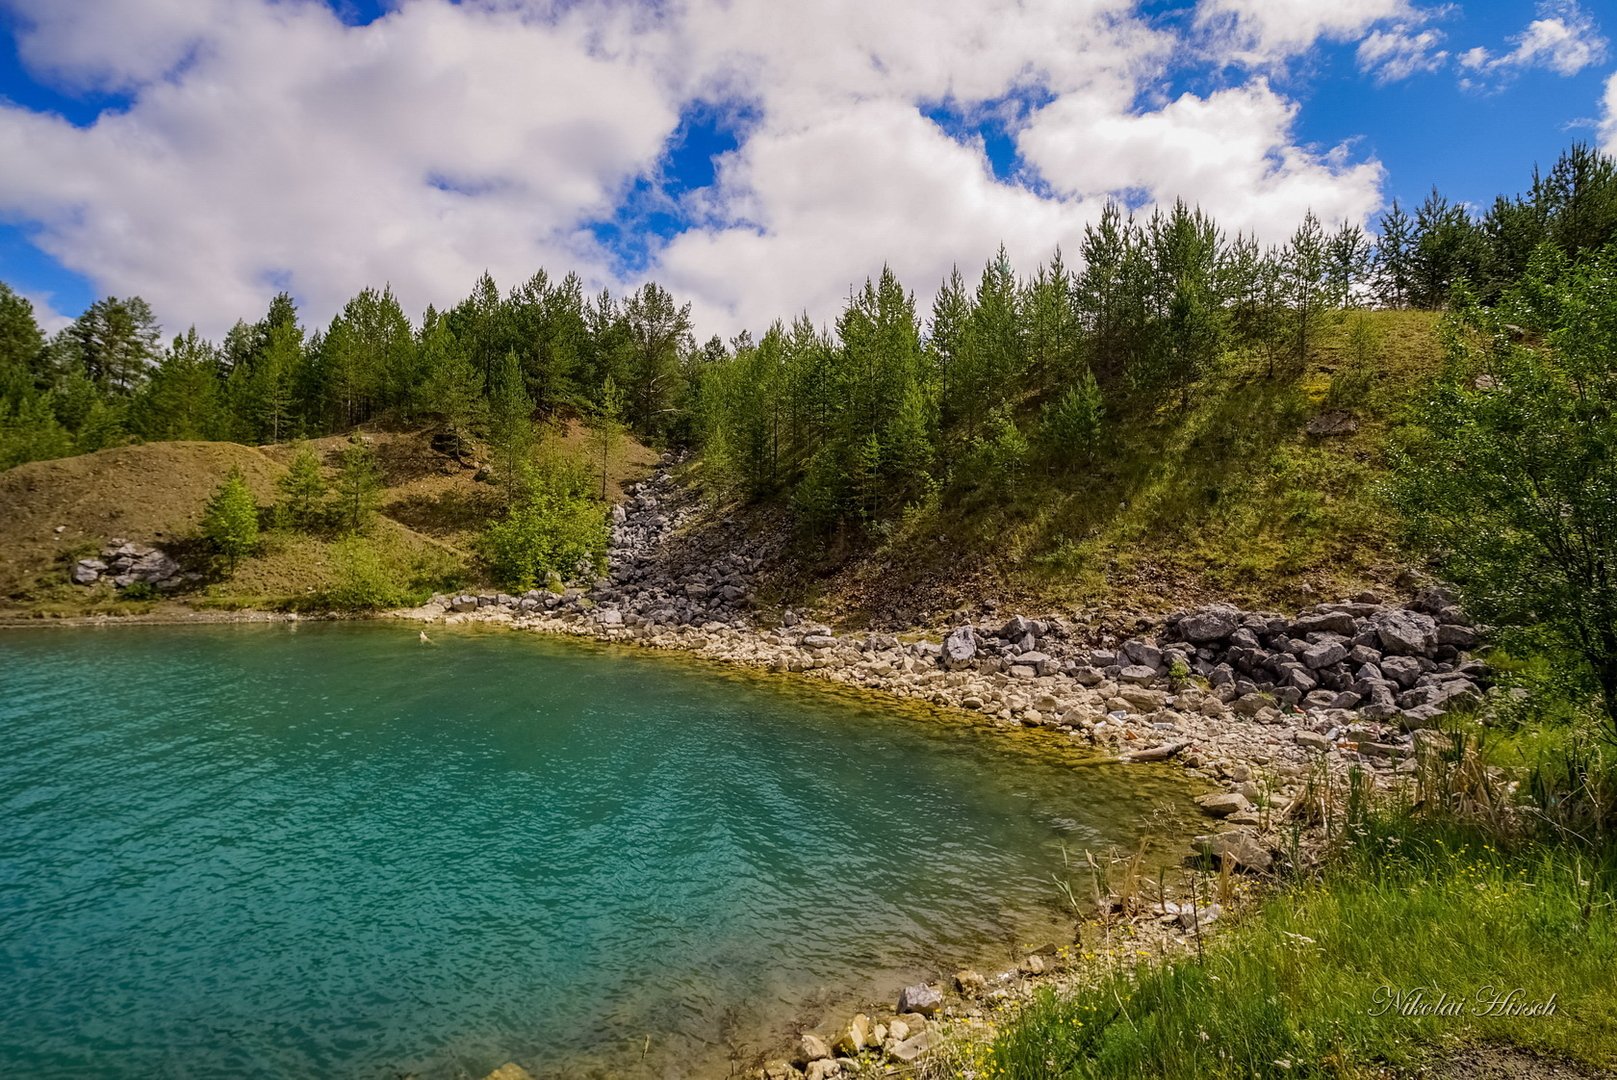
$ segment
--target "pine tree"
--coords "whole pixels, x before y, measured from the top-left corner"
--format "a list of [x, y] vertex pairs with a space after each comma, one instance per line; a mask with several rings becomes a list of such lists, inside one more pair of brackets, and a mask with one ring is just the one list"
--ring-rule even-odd
[[350, 533], [362, 532], [379, 506], [382, 483], [381, 475], [374, 451], [369, 443], [357, 438], [351, 440], [341, 455], [338, 475], [335, 484], [336, 506], [343, 528]]
[[279, 508], [289, 522], [296, 527], [307, 529], [317, 524], [321, 516], [328, 489], [318, 456], [313, 449], [305, 445], [296, 450], [286, 473], [276, 482], [282, 497]]
[[1403, 308], [1409, 305], [1413, 288], [1414, 224], [1395, 198], [1391, 207], [1380, 219], [1380, 234], [1377, 239], [1373, 259], [1373, 290], [1378, 303], [1388, 308]]
[[417, 344], [424, 378], [417, 390], [415, 412], [437, 416], [457, 440], [464, 440], [481, 415], [483, 386], [481, 377], [450, 328], [447, 319], [439, 317], [430, 308]]
[[601, 389], [600, 397], [591, 412], [590, 421], [593, 442], [599, 458], [600, 470], [600, 496], [603, 501], [607, 498], [609, 467], [622, 431], [621, 413], [622, 409], [621, 396], [612, 378], [608, 376]]
[[35, 319], [32, 303], [15, 292], [4, 283], [0, 281], [0, 397], [14, 384], [33, 387], [39, 374], [45, 346], [45, 338]]
[[1285, 333], [1292, 361], [1300, 367], [1306, 362], [1308, 353], [1323, 326], [1330, 307], [1327, 246], [1323, 230], [1317, 218], [1309, 211], [1284, 250], [1281, 261], [1282, 285], [1289, 310], [1288, 323]]
[[78, 345], [85, 373], [102, 391], [127, 396], [135, 391], [158, 359], [160, 330], [148, 304], [137, 295], [126, 300], [110, 297], [94, 302], [69, 329]]
[[647, 283], [626, 302], [624, 310], [629, 339], [628, 401], [630, 415], [636, 428], [644, 435], [653, 436], [665, 429], [673, 406], [673, 392], [678, 383], [680, 357], [690, 344], [690, 305], [677, 306], [668, 292], [654, 283]]
[[214, 493], [206, 506], [201, 523], [202, 535], [216, 552], [227, 559], [230, 571], [234, 572], [239, 559], [256, 549], [259, 538], [258, 509], [252, 493], [239, 468], [232, 468], [226, 479]]
[[527, 393], [515, 352], [508, 352], [503, 362], [497, 367], [491, 388], [486, 421], [487, 435], [495, 460], [495, 470], [503, 486], [507, 505], [516, 503], [537, 439], [532, 415], [534, 406]]
[[1103, 394], [1093, 372], [1086, 368], [1061, 397], [1046, 407], [1040, 429], [1040, 437], [1046, 459], [1055, 471], [1070, 473], [1091, 460], [1099, 445], [1105, 413]]
[[177, 336], [150, 378], [137, 394], [132, 406], [132, 426], [137, 435], [150, 440], [214, 439], [227, 435], [228, 422], [223, 409], [217, 350], [192, 327], [185, 335]]

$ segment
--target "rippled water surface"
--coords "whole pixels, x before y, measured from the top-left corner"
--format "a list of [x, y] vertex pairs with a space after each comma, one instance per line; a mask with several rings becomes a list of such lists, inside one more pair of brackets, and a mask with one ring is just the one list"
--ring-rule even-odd
[[760, 1047], [834, 1002], [887, 993], [911, 976], [1012, 955], [1018, 939], [1053, 932], [1061, 851], [1132, 844], [1157, 806], [1183, 806], [1180, 787], [1161, 773], [1071, 765], [1024, 740], [842, 700], [785, 680], [743, 679], [666, 658], [503, 634], [442, 632], [431, 647], [400, 626], [302, 625], [0, 631], [0, 1076], [148, 1077], [479, 1076], [507, 1058], [562, 1075], [724, 1075], [733, 1045]]

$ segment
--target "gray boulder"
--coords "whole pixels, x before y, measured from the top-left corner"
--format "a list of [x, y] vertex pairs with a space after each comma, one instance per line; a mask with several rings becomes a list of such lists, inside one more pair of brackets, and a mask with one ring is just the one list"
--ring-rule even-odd
[[903, 988], [898, 999], [896, 1010], [898, 1014], [916, 1013], [929, 1018], [934, 1015], [943, 1002], [942, 992], [924, 983]]
[[1034, 623], [1020, 614], [1009, 620], [996, 636], [1009, 641], [1019, 641], [1028, 635], [1034, 632]]
[[72, 574], [73, 582], [80, 585], [87, 585], [95, 583], [108, 568], [108, 564], [99, 559], [89, 558], [80, 560], [75, 564]]
[[975, 638], [972, 628], [968, 625], [956, 628], [943, 641], [943, 658], [945, 665], [951, 669], [957, 669], [971, 664], [975, 658], [977, 653]]
[[1437, 646], [1437, 624], [1432, 617], [1423, 613], [1405, 610], [1395, 610], [1386, 612], [1376, 617], [1375, 626], [1379, 640], [1384, 651], [1393, 655], [1410, 656], [1425, 655]]
[[1350, 636], [1356, 633], [1357, 629], [1353, 615], [1340, 611], [1325, 611], [1301, 616], [1291, 624], [1290, 631], [1297, 636], [1303, 636], [1312, 632], [1326, 632]]
[[1161, 649], [1151, 642], [1140, 639], [1131, 639], [1123, 644], [1123, 653], [1136, 664], [1141, 665], [1155, 669], [1161, 667], [1163, 658]]
[[1187, 615], [1178, 625], [1179, 634], [1188, 642], [1202, 644], [1220, 640], [1235, 632], [1239, 625], [1240, 613], [1237, 609], [1224, 605], [1217, 605]]
[[1382, 675], [1394, 682], [1400, 687], [1406, 689], [1413, 687], [1423, 671], [1419, 661], [1409, 656], [1388, 656], [1383, 659], [1379, 665]]
[[1301, 658], [1306, 667], [1317, 670], [1339, 662], [1347, 658], [1349, 649], [1339, 641], [1330, 641], [1311, 646], [1303, 651]]

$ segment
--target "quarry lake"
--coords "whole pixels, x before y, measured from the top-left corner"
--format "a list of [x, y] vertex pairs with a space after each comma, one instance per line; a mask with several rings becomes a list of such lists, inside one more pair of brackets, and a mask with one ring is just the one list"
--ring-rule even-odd
[[512, 1059], [543, 1075], [710, 1076], [862, 1001], [887, 1001], [904, 982], [975, 964], [987, 973], [1069, 930], [1054, 881], [1068, 853], [1130, 847], [1189, 806], [1184, 785], [1163, 768], [1085, 763], [1055, 735], [1007, 733], [824, 691], [797, 678], [740, 675], [661, 656], [502, 632], [439, 632], [430, 646], [395, 624], [304, 624], [0, 630], [0, 1076], [60, 1077], [477, 1077]]

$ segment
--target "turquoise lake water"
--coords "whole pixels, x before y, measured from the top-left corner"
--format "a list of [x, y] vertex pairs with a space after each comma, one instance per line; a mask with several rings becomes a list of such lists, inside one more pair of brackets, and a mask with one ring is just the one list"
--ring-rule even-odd
[[1184, 790], [1165, 772], [1118, 766], [1075, 766], [1022, 738], [850, 701], [788, 679], [743, 678], [666, 657], [503, 633], [437, 632], [434, 646], [419, 645], [413, 626], [299, 625], [0, 630], [0, 1077], [478, 1077], [511, 1058], [543, 1075], [710, 1076], [861, 999], [881, 1000], [910, 978], [1004, 960], [1060, 931], [1054, 874], [1068, 851], [1134, 845], [1155, 809], [1184, 806]]

